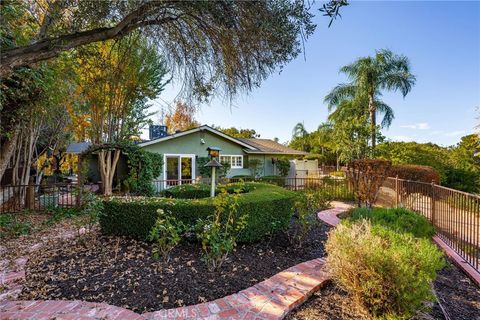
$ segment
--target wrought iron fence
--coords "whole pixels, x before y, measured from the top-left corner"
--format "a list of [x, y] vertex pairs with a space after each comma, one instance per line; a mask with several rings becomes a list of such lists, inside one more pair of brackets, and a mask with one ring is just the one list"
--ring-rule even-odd
[[65, 208], [70, 208], [78, 205], [77, 184], [67, 183], [57, 183], [53, 184], [45, 185], [39, 184], [0, 186], [0, 214], [5, 213], [17, 213], [26, 210], [30, 210], [39, 211], [58, 207]]
[[432, 183], [426, 183], [395, 178], [387, 178], [381, 187], [377, 201], [377, 205], [392, 207], [404, 207], [413, 210], [426, 217], [432, 224], [435, 228], [439, 237], [444, 241], [473, 267], [480, 272], [480, 197], [476, 195], [448, 188]]

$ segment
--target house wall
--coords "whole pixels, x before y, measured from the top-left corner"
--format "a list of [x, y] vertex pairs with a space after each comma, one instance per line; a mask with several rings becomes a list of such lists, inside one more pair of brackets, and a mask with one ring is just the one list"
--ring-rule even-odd
[[[198, 131], [190, 134], [143, 147], [144, 150], [165, 155], [168, 154], [193, 154], [197, 157], [208, 157], [207, 147], [218, 147], [222, 150], [220, 154], [231, 155], [244, 155], [244, 167], [246, 167], [245, 160], [245, 154], [243, 151], [243, 147], [219, 136], [215, 135], [208, 131]], [[250, 174], [248, 169], [231, 169], [228, 175], [230, 177], [236, 175]], [[164, 180], [163, 172], [160, 177], [157, 178], [160, 180]]]

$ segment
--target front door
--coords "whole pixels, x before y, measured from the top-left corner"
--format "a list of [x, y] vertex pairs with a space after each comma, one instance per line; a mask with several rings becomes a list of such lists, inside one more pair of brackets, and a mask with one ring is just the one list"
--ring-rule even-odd
[[166, 181], [166, 186], [175, 186], [181, 184], [185, 184], [192, 183], [193, 179], [195, 179], [194, 166], [194, 162], [195, 157], [192, 155], [167, 155], [165, 163], [166, 163], [165, 173]]

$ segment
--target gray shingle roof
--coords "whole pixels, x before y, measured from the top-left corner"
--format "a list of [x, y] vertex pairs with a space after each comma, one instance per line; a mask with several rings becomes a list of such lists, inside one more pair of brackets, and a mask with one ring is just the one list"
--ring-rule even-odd
[[278, 154], [299, 155], [306, 155], [307, 153], [303, 151], [292, 149], [284, 145], [269, 139], [249, 138], [239, 138], [237, 139], [252, 146], [259, 151], [253, 150], [245, 150], [246, 153], [265, 153]]

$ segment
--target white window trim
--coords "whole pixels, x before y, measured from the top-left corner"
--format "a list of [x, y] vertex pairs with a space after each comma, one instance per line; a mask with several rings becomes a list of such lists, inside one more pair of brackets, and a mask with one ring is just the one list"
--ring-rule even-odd
[[[229, 168], [234, 169], [243, 169], [244, 161], [243, 155], [227, 154], [220, 154], [220, 162], [221, 162], [222, 157], [230, 157], [230, 161], [231, 167]], [[232, 157], [240, 157], [241, 159], [241, 165], [239, 166], [233, 166], [232, 163]]]
[[[194, 154], [164, 154], [164, 166], [163, 171], [164, 185], [164, 189], [168, 188], [167, 183], [167, 157], [175, 157], [180, 158], [179, 160], [182, 158], [191, 158], [192, 160], [192, 180], [193, 182], [196, 178], [196, 155]], [[179, 184], [181, 184], [181, 167], [179, 164], [178, 168]]]

